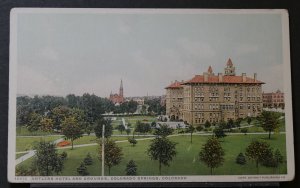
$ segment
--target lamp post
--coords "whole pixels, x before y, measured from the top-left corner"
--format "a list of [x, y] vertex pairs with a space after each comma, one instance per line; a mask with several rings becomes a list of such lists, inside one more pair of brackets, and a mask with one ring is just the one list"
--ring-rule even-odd
[[105, 130], [105, 126], [103, 123], [102, 128], [102, 176], [104, 176], [104, 149], [105, 145], [104, 147], [105, 138], [104, 136]]

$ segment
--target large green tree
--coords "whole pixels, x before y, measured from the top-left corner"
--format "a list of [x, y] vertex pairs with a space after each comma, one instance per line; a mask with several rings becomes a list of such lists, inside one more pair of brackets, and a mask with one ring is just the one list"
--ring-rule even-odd
[[209, 138], [202, 148], [199, 154], [199, 157], [200, 161], [204, 162], [210, 169], [211, 176], [213, 173], [213, 169], [217, 168], [223, 164], [224, 160], [224, 150], [221, 145], [217, 138], [213, 137], [212, 137], [210, 138]]
[[41, 125], [40, 123], [42, 118], [43, 117], [39, 114], [34, 112], [30, 114], [29, 121], [27, 125], [28, 130], [32, 132], [35, 131], [39, 130]]
[[112, 134], [113, 128], [111, 124], [112, 121], [109, 119], [99, 118], [101, 119], [98, 119], [95, 125], [94, 129], [96, 136], [96, 137], [101, 138], [102, 138], [102, 135], [103, 125], [105, 126], [104, 131], [104, 136], [105, 138], [109, 138]]
[[272, 154], [272, 151], [269, 144], [263, 141], [261, 141], [255, 140], [251, 142], [250, 145], [248, 145], [246, 149], [246, 153], [245, 153], [248, 158], [255, 161], [257, 170], [257, 174], [259, 171], [259, 164], [263, 164], [265, 161], [269, 159]]
[[227, 136], [224, 131], [222, 127], [216, 127], [213, 131], [215, 137], [218, 138], [222, 138]]
[[57, 174], [62, 171], [63, 167], [63, 161], [60, 157], [55, 148], [55, 144], [49, 142], [41, 141], [43, 142], [39, 142], [37, 146], [35, 146], [36, 151], [36, 155], [34, 158], [34, 163], [37, 167], [37, 169], [40, 175], [45, 176], [53, 175], [51, 174], [54, 172], [58, 173]]
[[[107, 165], [109, 172], [109, 176], [112, 167], [118, 165], [121, 161], [123, 159], [123, 155], [121, 147], [117, 146], [117, 145], [114, 141], [107, 139], [106, 139], [104, 144], [104, 163], [106, 167]], [[102, 143], [100, 143], [99, 159], [102, 160]]]
[[161, 175], [161, 169], [162, 165], [168, 166], [171, 164], [169, 164], [177, 154], [176, 149], [176, 143], [171, 141], [164, 137], [158, 137], [152, 140], [151, 139], [151, 143], [147, 151], [149, 156], [151, 160], [157, 160], [159, 163], [159, 172]]
[[53, 130], [53, 126], [54, 124], [52, 119], [45, 117], [41, 119], [40, 124], [40, 129], [43, 131], [48, 132], [52, 132]]
[[69, 107], [65, 106], [60, 106], [53, 108], [51, 112], [50, 113], [50, 117], [53, 121], [54, 124], [53, 127], [55, 129], [58, 131], [59, 129], [60, 131], [62, 127], [62, 123], [68, 116], [69, 118], [71, 109]]
[[268, 111], [263, 111], [260, 116], [259, 119], [260, 122], [262, 127], [265, 131], [269, 132], [269, 140], [271, 137], [271, 132], [279, 128], [280, 124], [279, 123], [279, 119], [280, 115], [277, 113], [272, 112]]
[[73, 141], [81, 137], [82, 136], [82, 132], [81, 128], [78, 124], [77, 120], [73, 117], [67, 117], [69, 118], [65, 118], [65, 119], [62, 123], [62, 134], [65, 135], [66, 139], [70, 139], [72, 144], [72, 150], [73, 148]]

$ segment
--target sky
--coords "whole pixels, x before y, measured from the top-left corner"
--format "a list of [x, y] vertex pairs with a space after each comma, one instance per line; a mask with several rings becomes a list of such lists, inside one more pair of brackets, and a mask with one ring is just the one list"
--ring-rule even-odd
[[45, 13], [20, 13], [18, 17], [17, 30], [17, 93], [31, 95], [56, 95], [63, 96], [70, 94], [82, 95], [84, 93], [93, 93], [102, 97], [107, 97], [112, 92], [117, 94], [122, 78], [125, 97], [134, 96], [159, 95], [165, 94], [165, 87], [175, 80], [187, 80], [198, 74], [202, 74], [207, 71], [209, 65], [211, 65], [215, 74], [220, 72], [224, 73], [225, 64], [230, 57], [236, 69], [237, 76], [245, 73], [251, 77], [257, 72], [258, 79], [266, 83], [263, 87], [263, 91], [270, 92], [278, 89], [283, 90], [283, 68], [281, 14], [179, 14], [175, 13], [169, 14], [120, 14], [110, 13], [104, 14], [70, 13], [66, 14], [60, 13], [51, 14]]

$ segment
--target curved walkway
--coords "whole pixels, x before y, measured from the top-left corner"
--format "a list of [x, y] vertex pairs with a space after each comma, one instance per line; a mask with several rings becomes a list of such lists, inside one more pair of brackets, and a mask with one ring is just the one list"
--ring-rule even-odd
[[[31, 150], [27, 151], [21, 152], [16, 152], [16, 154], [26, 153], [28, 153], [22, 156], [17, 159], [16, 160], [16, 165], [17, 165], [26, 160], [34, 156], [36, 152], [36, 150]], [[52, 142], [55, 144], [56, 144], [64, 140], [63, 138], [60, 138], [54, 141]]]

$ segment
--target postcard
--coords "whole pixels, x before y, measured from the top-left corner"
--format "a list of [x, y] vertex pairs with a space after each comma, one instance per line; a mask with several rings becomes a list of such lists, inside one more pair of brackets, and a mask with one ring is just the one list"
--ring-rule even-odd
[[72, 183], [169, 182], [236, 182], [291, 181], [294, 177], [294, 156], [290, 58], [288, 12], [284, 10], [176, 9], [143, 9], [13, 8], [10, 15], [9, 111], [8, 170], [8, 181], [20, 183]]

